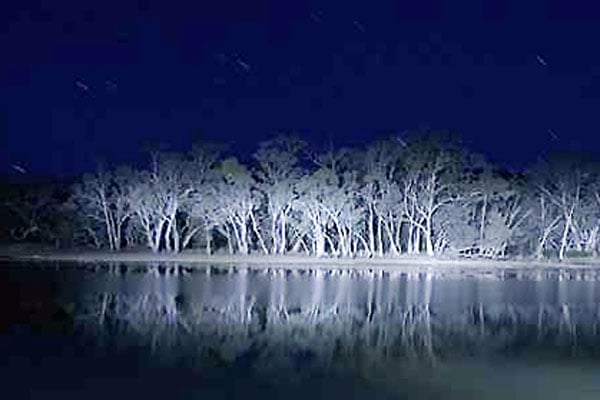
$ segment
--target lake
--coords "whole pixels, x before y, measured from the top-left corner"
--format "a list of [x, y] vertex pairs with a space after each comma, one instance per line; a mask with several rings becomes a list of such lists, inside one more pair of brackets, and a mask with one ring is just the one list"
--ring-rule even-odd
[[553, 270], [522, 273], [517, 269], [496, 273], [440, 273], [433, 267], [426, 270], [366, 270], [261, 268], [240, 265], [235, 268], [135, 263], [130, 264], [0, 263], [0, 361], [4, 398], [63, 399], [105, 399], [109, 396], [176, 399], [201, 398], [303, 398], [471, 399], [598, 399], [600, 393], [600, 272], [592, 269], [585, 271]]

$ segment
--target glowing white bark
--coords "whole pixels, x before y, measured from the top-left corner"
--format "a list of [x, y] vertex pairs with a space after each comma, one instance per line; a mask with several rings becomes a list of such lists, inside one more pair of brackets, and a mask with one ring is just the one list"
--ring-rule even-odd
[[73, 200], [78, 204], [80, 213], [91, 222], [95, 221], [103, 223], [109, 250], [117, 250], [121, 249], [123, 227], [133, 214], [129, 197], [132, 184], [133, 171], [126, 169], [121, 169], [114, 172], [100, 171], [93, 175], [86, 175], [82, 181], [74, 187]]
[[[267, 214], [270, 225], [270, 254], [282, 254], [287, 251], [288, 243], [287, 234], [289, 214], [296, 199], [295, 187], [301, 174], [298, 164], [300, 151], [305, 147], [305, 143], [291, 136], [279, 136], [274, 139], [261, 143], [258, 150], [254, 156], [258, 163], [258, 188], [265, 197]], [[266, 247], [262, 242], [260, 247]]]
[[[544, 170], [538, 172], [537, 181], [537, 189], [540, 197], [541, 205], [545, 208], [546, 206], [554, 208], [555, 215], [560, 215], [560, 220], [562, 231], [560, 235], [559, 243], [558, 256], [560, 260], [564, 259], [572, 237], [574, 232], [577, 228], [577, 224], [576, 220], [580, 217], [582, 195], [583, 190], [588, 184], [589, 175], [583, 172], [575, 160], [558, 158], [553, 160], [549, 164], [544, 166]], [[546, 232], [557, 225], [552, 219], [547, 226], [543, 227], [542, 240], [547, 237]]]
[[222, 215], [226, 217], [226, 223], [233, 234], [228, 237], [229, 245], [234, 246], [237, 252], [241, 254], [248, 254], [250, 250], [250, 245], [249, 228], [250, 226], [258, 242], [262, 244], [262, 250], [266, 251], [263, 238], [258, 228], [254, 213], [259, 203], [259, 199], [256, 194], [255, 187], [255, 182], [246, 167], [241, 164], [234, 158], [230, 158], [223, 161], [218, 169], [221, 178], [215, 188], [215, 195], [220, 201], [220, 211]]

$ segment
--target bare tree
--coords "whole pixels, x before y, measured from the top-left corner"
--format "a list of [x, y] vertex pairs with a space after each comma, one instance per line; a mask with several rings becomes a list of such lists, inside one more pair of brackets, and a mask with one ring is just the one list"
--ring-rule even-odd
[[164, 227], [168, 219], [164, 209], [166, 208], [165, 201], [168, 197], [163, 187], [157, 184], [152, 174], [146, 171], [143, 171], [136, 175], [136, 180], [132, 185], [132, 189], [130, 193], [130, 199], [132, 207], [144, 234], [149, 248], [154, 252], [158, 252], [160, 250]]
[[505, 257], [508, 246], [513, 244], [519, 235], [519, 229], [525, 222], [532, 212], [525, 196], [524, 184], [518, 177], [506, 172], [494, 170], [494, 167], [485, 162], [475, 163], [465, 176], [462, 187], [462, 204], [471, 210], [468, 222], [477, 227], [478, 233], [477, 238], [474, 243], [474, 253], [489, 257]]
[[219, 224], [214, 221], [217, 213], [216, 200], [211, 189], [216, 183], [216, 175], [214, 171], [215, 166], [220, 156], [220, 147], [208, 143], [201, 145], [195, 145], [186, 162], [186, 180], [191, 190], [183, 198], [179, 214], [175, 217], [180, 221], [176, 227], [179, 231], [178, 236], [181, 240], [180, 249], [188, 247], [195, 235], [204, 230], [204, 237], [207, 255], [211, 253], [212, 230]]
[[214, 230], [219, 231], [228, 237], [224, 228], [227, 218], [223, 212], [222, 201], [219, 197], [217, 191], [214, 189], [215, 181], [209, 180], [196, 189], [193, 195], [192, 205], [189, 211], [191, 217], [198, 219], [198, 225], [193, 229], [200, 229], [189, 233], [190, 240], [199, 230], [203, 231], [203, 238], [205, 251], [209, 256], [213, 251], [213, 242]]
[[415, 235], [413, 241], [414, 250], [418, 252], [420, 245], [420, 235], [422, 235], [425, 242], [425, 249], [428, 255], [434, 255], [434, 242], [433, 219], [437, 212], [443, 207], [449, 204], [457, 198], [456, 183], [460, 179], [462, 162], [460, 154], [456, 151], [443, 146], [439, 140], [431, 138], [426, 138], [409, 143], [403, 158], [402, 188], [404, 211], [405, 218], [412, 227], [416, 228]]
[[356, 172], [351, 169], [348, 157], [348, 151], [344, 150], [338, 152], [329, 152], [311, 157], [317, 168], [310, 174], [302, 178], [298, 184], [298, 200], [295, 205], [296, 209], [310, 222], [310, 231], [313, 244], [313, 253], [319, 257], [324, 255], [328, 244], [332, 255], [352, 256], [356, 246], [352, 245], [354, 239], [362, 235], [355, 235], [355, 230], [362, 220], [362, 213], [358, 203], [358, 184]]
[[590, 176], [589, 182], [586, 189], [584, 198], [581, 206], [582, 210], [576, 229], [579, 233], [579, 239], [583, 246], [586, 253], [597, 256], [600, 243], [600, 168], [595, 164], [590, 166], [589, 172]]
[[279, 136], [271, 140], [262, 142], [254, 156], [259, 165], [256, 172], [258, 190], [264, 195], [270, 228], [270, 254], [283, 254], [287, 249], [288, 222], [293, 203], [297, 198], [295, 187], [302, 172], [298, 164], [300, 152], [305, 148], [306, 144], [297, 138], [289, 136]]
[[260, 199], [256, 191], [254, 180], [247, 168], [235, 158], [227, 158], [221, 162], [216, 172], [220, 173], [220, 178], [214, 188], [214, 195], [220, 199], [220, 214], [225, 217], [224, 227], [229, 244], [242, 254], [248, 254], [250, 250], [250, 229], [254, 234], [262, 251], [267, 255], [268, 251], [258, 227], [258, 223], [255, 211], [260, 203]]
[[559, 259], [576, 254], [597, 254], [600, 242], [600, 170], [581, 154], [560, 155], [540, 163], [525, 174], [508, 173], [484, 162], [475, 155], [466, 153], [452, 143], [430, 133], [406, 141], [395, 138], [378, 141], [362, 149], [333, 149], [316, 155], [306, 151], [304, 142], [290, 136], [279, 136], [260, 144], [252, 164], [245, 165], [233, 157], [222, 159], [219, 149], [207, 145], [199, 146], [189, 153], [152, 152], [150, 166], [139, 171], [130, 169], [104, 170], [83, 177], [71, 190], [70, 201], [40, 189], [3, 197], [0, 212], [9, 222], [0, 232], [4, 238], [50, 242], [77, 233], [77, 241], [113, 250], [143, 242], [154, 252], [162, 250], [176, 252], [195, 246], [204, 246], [207, 254], [226, 246], [230, 253], [247, 254], [256, 250], [268, 255], [301, 251], [318, 256], [392, 256], [424, 252], [431, 256], [446, 251], [490, 257], [503, 257], [525, 251], [541, 259], [549, 249], [556, 250]]
[[177, 224], [177, 214], [184, 202], [190, 197], [192, 189], [188, 175], [187, 161], [178, 154], [153, 152], [151, 156], [150, 170], [137, 173], [131, 187], [129, 197], [132, 209], [145, 235], [148, 246], [153, 252], [158, 252], [162, 245], [168, 251], [179, 252], [181, 241]]
[[130, 195], [132, 171], [126, 168], [121, 168], [115, 172], [100, 170], [92, 175], [85, 175], [80, 183], [76, 184], [73, 190], [73, 200], [77, 205], [79, 213], [92, 224], [87, 226], [88, 231], [93, 231], [93, 224], [98, 223], [103, 225], [109, 250], [120, 250], [122, 243], [122, 234], [124, 226], [133, 213], [130, 204]]
[[402, 145], [394, 137], [386, 140], [376, 142], [372, 145], [368, 146], [362, 159], [364, 163], [361, 167], [362, 183], [360, 190], [360, 195], [365, 212], [366, 232], [369, 253], [383, 256], [384, 250], [383, 230], [387, 233], [388, 247], [393, 254], [398, 254], [401, 248], [400, 239], [400, 233], [402, 221], [402, 208], [398, 207], [400, 191], [397, 181], [400, 168], [400, 158], [402, 154]]
[[[589, 174], [584, 171], [581, 161], [570, 155], [557, 155], [548, 162], [540, 164], [532, 173], [532, 180], [537, 190], [540, 203], [540, 218], [543, 223], [540, 244], [544, 245], [549, 235], [557, 228], [559, 223], [562, 230], [560, 235], [558, 256], [560, 260], [564, 259], [571, 239], [577, 226], [575, 221], [579, 216], [584, 188], [589, 185]], [[543, 246], [538, 251], [538, 258], [543, 250]]]

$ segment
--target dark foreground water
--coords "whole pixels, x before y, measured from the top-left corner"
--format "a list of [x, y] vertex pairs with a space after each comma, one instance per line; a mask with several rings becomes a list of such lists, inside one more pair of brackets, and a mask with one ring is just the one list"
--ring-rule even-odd
[[5, 398], [62, 399], [153, 398], [184, 399], [193, 398], [382, 399], [596, 399], [600, 398], [600, 272], [520, 274], [516, 271], [505, 274], [444, 276], [434, 273], [308, 271], [304, 272], [281, 269], [256, 270], [241, 268], [230, 274], [216, 267], [207, 270], [139, 264], [95, 267], [70, 264], [5, 264], [0, 264], [0, 397]]

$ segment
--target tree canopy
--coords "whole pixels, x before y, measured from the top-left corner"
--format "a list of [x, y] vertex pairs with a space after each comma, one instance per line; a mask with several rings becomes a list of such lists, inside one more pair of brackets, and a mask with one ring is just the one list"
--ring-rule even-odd
[[[150, 152], [146, 169], [116, 166], [85, 175], [59, 196], [46, 189], [3, 190], [2, 213], [12, 226], [1, 233], [5, 239], [51, 241], [58, 235], [70, 235], [60, 243], [76, 246], [90, 246], [112, 250], [143, 246], [155, 251], [177, 252], [190, 248], [200, 249], [209, 254], [215, 252], [277, 254], [303, 253], [316, 256], [363, 257], [392, 257], [404, 254], [417, 254], [499, 258], [512, 256], [557, 257], [598, 254], [600, 219], [600, 169], [595, 161], [582, 154], [560, 154], [539, 161], [523, 173], [510, 173], [461, 147], [459, 141], [446, 135], [422, 133], [407, 139], [392, 136], [360, 147], [313, 152], [307, 143], [293, 135], [280, 135], [259, 144], [245, 163], [215, 144], [198, 144], [188, 153]], [[60, 213], [72, 228], [61, 228], [56, 217]]]

